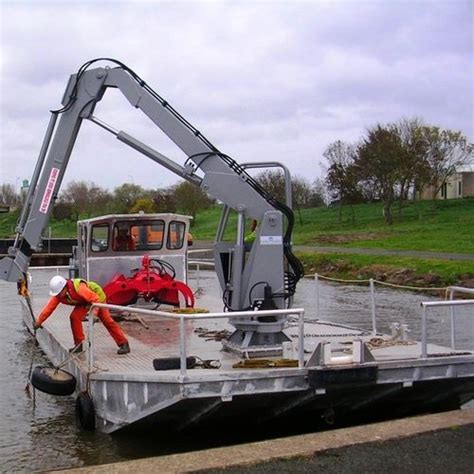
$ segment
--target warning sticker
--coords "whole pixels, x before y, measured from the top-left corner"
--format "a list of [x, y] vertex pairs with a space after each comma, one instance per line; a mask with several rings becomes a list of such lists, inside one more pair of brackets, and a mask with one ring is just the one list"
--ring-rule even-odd
[[39, 210], [39, 212], [46, 214], [48, 210], [53, 194], [54, 189], [59, 173], [59, 168], [52, 168], [48, 182], [45, 190]]
[[263, 245], [281, 245], [282, 243], [282, 236], [263, 236], [263, 234], [260, 238], [260, 244]]

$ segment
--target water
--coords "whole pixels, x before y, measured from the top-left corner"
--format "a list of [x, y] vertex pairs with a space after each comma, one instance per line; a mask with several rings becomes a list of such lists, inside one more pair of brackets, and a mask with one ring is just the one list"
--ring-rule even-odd
[[[182, 451], [187, 451], [238, 442], [258, 439], [258, 434], [248, 433], [236, 435], [229, 433], [209, 433], [205, 436], [196, 437], [181, 435], [178, 439], [167, 436], [158, 438], [155, 433], [125, 433], [112, 436], [98, 433], [86, 433], [76, 429], [74, 417], [74, 401], [72, 397], [53, 397], [37, 391], [35, 405], [24, 390], [32, 357], [36, 365], [47, 363], [21, 321], [21, 312], [15, 285], [0, 281], [0, 418], [1, 422], [0, 441], [0, 471], [45, 470], [101, 464]], [[320, 282], [320, 318], [352, 325], [359, 328], [371, 329], [369, 293], [367, 287], [343, 287]], [[425, 295], [377, 288], [376, 297], [378, 331], [390, 332], [390, 322], [396, 321], [409, 324], [413, 337], [418, 337], [420, 333], [421, 310], [420, 302], [432, 299]], [[450, 326], [447, 309], [432, 312], [429, 316], [430, 342], [448, 345], [450, 340], [449, 330]], [[461, 348], [473, 350], [474, 332], [474, 320], [471, 309], [456, 310], [457, 330]], [[306, 317], [314, 319], [316, 312], [313, 280], [302, 280], [299, 285], [294, 307], [306, 307]], [[46, 292], [52, 270], [34, 270], [33, 292]], [[206, 288], [218, 288], [213, 272], [200, 272], [200, 284]]]

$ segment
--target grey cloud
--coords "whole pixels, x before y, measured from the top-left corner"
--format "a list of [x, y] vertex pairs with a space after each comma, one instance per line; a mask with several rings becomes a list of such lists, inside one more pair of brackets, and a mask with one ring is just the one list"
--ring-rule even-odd
[[[11, 182], [31, 175], [48, 119], [48, 110], [58, 106], [69, 76], [86, 60], [99, 56], [116, 57], [130, 66], [221, 149], [241, 161], [257, 159], [282, 159], [296, 172], [312, 179], [320, 173], [318, 163], [326, 146], [336, 139], [356, 140], [369, 125], [417, 115], [443, 127], [459, 129], [473, 138], [473, 78], [472, 3], [461, 1], [373, 2], [271, 2], [266, 3], [150, 2], [23, 3], [2, 2], [1, 44], [2, 62], [0, 95], [2, 127], [0, 131], [1, 181]], [[131, 179], [145, 186], [167, 185], [177, 180], [174, 176], [130, 150], [91, 124], [84, 124], [64, 180], [91, 179], [90, 167], [93, 162], [98, 184], [111, 187]], [[129, 107], [119, 95], [110, 93], [97, 108], [97, 115], [182, 162], [184, 155], [145, 118]]]

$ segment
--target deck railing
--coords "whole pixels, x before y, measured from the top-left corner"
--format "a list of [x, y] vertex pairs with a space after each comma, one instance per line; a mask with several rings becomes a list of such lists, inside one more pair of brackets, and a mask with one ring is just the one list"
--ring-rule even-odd
[[459, 306], [474, 306], [474, 300], [454, 300], [453, 298], [455, 293], [458, 292], [468, 294], [474, 294], [474, 289], [458, 287], [449, 287], [449, 300], [441, 301], [435, 301], [423, 302], [421, 303], [422, 309], [422, 329], [421, 352], [421, 357], [425, 359], [428, 355], [427, 314], [429, 309], [435, 307], [445, 307], [449, 308], [450, 316], [450, 330], [451, 348], [454, 352], [456, 349], [456, 342], [455, 335], [456, 331], [455, 318], [455, 308]]
[[[95, 308], [107, 308], [113, 310], [144, 315], [150, 315], [164, 319], [179, 320], [180, 343], [179, 347], [180, 365], [180, 373], [183, 378], [186, 374], [187, 343], [186, 339], [185, 324], [186, 320], [195, 321], [210, 319], [229, 319], [252, 316], [256, 317], [276, 315], [294, 315], [298, 316], [298, 331], [299, 335], [298, 354], [298, 368], [304, 369], [304, 309], [300, 308], [271, 310], [251, 311], [220, 312], [212, 313], [184, 314], [175, 314], [167, 312], [138, 308], [100, 303], [95, 303], [90, 307], [90, 312]], [[94, 355], [93, 338], [94, 330], [93, 317], [88, 317], [88, 361], [89, 371], [92, 371], [94, 366]]]
[[402, 289], [408, 291], [444, 291], [449, 300], [443, 301], [421, 302], [423, 310], [422, 319], [422, 350], [421, 357], [426, 357], [427, 351], [427, 309], [431, 307], [448, 307], [450, 314], [450, 324], [451, 328], [450, 335], [451, 349], [456, 351], [455, 328], [455, 319], [454, 310], [455, 306], [474, 305], [474, 300], [453, 300], [456, 293], [470, 294], [474, 295], [474, 289], [455, 286], [450, 286], [442, 288], [428, 288], [412, 287], [405, 285], [399, 285], [378, 281], [372, 278], [365, 280], [346, 280], [324, 277], [316, 273], [314, 276], [315, 286], [316, 318], [320, 319], [320, 290], [319, 283], [320, 279], [332, 281], [341, 284], [368, 284], [369, 287], [368, 298], [370, 305], [370, 310], [372, 333], [375, 336], [377, 332], [375, 293], [375, 284]]

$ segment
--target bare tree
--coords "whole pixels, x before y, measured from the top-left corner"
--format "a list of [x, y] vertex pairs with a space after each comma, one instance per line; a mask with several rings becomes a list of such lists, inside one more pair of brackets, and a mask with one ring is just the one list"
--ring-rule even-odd
[[412, 189], [416, 198], [416, 191], [420, 192], [429, 175], [429, 167], [426, 159], [426, 143], [424, 139], [422, 131], [424, 126], [422, 120], [418, 118], [412, 119], [403, 119], [392, 126], [393, 132], [398, 134], [400, 138], [402, 147], [398, 161], [399, 171], [398, 193], [399, 205], [399, 213], [400, 215], [403, 201], [408, 199], [409, 190]]
[[353, 204], [362, 200], [362, 193], [359, 184], [359, 177], [357, 168], [355, 165], [355, 147], [339, 140], [329, 145], [323, 154], [329, 165], [327, 172], [326, 181], [327, 187], [333, 201], [337, 201], [339, 205], [339, 211], [338, 220], [342, 221], [342, 205], [349, 205], [351, 210], [351, 217], [353, 222], [355, 218]]
[[393, 224], [393, 219], [391, 210], [395, 197], [395, 189], [400, 180], [401, 172], [401, 159], [404, 154], [404, 149], [399, 135], [396, 129], [393, 125], [385, 127], [378, 125], [367, 131], [367, 136], [363, 139], [362, 144], [358, 147], [355, 162], [359, 176], [362, 180], [367, 179], [375, 188], [379, 197], [383, 201], [384, 221], [389, 225]]
[[21, 200], [19, 195], [16, 191], [13, 185], [8, 183], [0, 184], [0, 204], [8, 206], [12, 209], [14, 209], [21, 204]]
[[77, 221], [82, 213], [89, 217], [90, 217], [94, 214], [98, 214], [103, 211], [111, 199], [110, 193], [106, 190], [91, 182], [79, 181], [71, 181], [66, 187], [62, 193], [59, 201], [70, 205]]
[[203, 190], [197, 186], [186, 181], [184, 181], [173, 187], [173, 192], [177, 205], [178, 209], [191, 215], [195, 222], [197, 210], [206, 209], [214, 202]]
[[167, 188], [169, 189], [157, 190], [152, 193], [152, 198], [157, 212], [176, 212], [177, 208], [176, 197], [173, 188]]
[[444, 130], [437, 127], [430, 127], [426, 126], [422, 128], [422, 132], [426, 153], [425, 158], [429, 168], [428, 183], [432, 189], [434, 200], [446, 180], [456, 172], [456, 168], [462, 165], [473, 162], [474, 156], [473, 157], [474, 148], [473, 144], [469, 143], [464, 135], [460, 131]]

